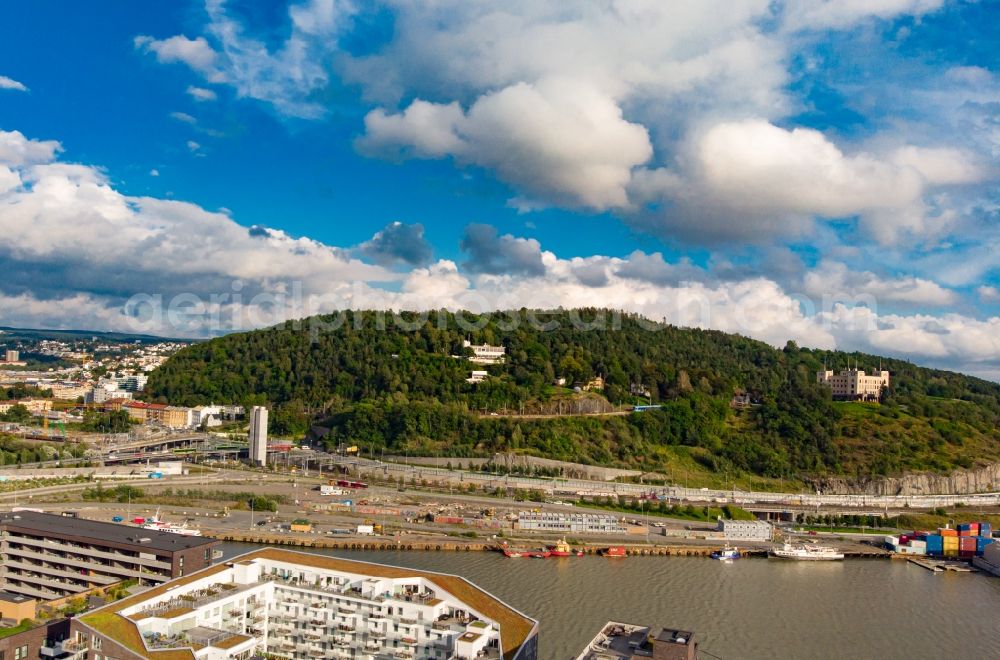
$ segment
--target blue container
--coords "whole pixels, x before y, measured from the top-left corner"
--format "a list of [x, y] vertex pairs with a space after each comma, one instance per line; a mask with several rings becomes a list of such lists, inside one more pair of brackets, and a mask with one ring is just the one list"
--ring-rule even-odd
[[991, 538], [992, 536], [992, 529], [991, 524], [983, 521], [980, 525], [980, 537]]
[[957, 529], [960, 531], [968, 531], [972, 529], [972, 525], [968, 523], [957, 524]]
[[978, 537], [977, 539], [976, 556], [982, 556], [987, 546], [995, 541], [991, 538]]
[[940, 535], [934, 534], [936, 535], [929, 535], [924, 538], [926, 542], [926, 554], [939, 556], [943, 554], [943, 537]]

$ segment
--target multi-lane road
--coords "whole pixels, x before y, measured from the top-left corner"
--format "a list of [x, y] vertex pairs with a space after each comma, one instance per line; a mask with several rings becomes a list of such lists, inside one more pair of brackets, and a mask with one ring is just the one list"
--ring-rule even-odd
[[971, 507], [1000, 505], [1000, 492], [959, 495], [841, 495], [815, 493], [780, 493], [755, 491], [702, 489], [574, 479], [551, 479], [455, 470], [423, 466], [417, 466], [353, 457], [328, 456], [325, 460], [355, 470], [360, 474], [373, 473], [393, 474], [398, 477], [457, 482], [470, 482], [493, 486], [505, 486], [516, 489], [538, 489], [555, 494], [624, 495], [640, 496], [652, 494], [677, 501], [698, 502], [730, 502], [738, 504], [770, 504], [803, 508], [842, 507], [865, 509], [895, 509], [908, 508], [925, 509], [961, 505]]
[[[819, 493], [780, 493], [734, 489], [728, 490], [687, 488], [679, 486], [663, 486], [578, 479], [540, 478], [421, 466], [306, 450], [270, 454], [275, 463], [317, 469], [349, 469], [360, 474], [379, 474], [421, 480], [436, 480], [459, 485], [472, 482], [485, 486], [519, 489], [538, 489], [555, 496], [644, 495], [654, 494], [658, 497], [687, 502], [728, 502], [744, 505], [752, 504], [801, 509], [844, 508], [852, 510], [927, 509], [960, 505], [971, 507], [990, 507], [1000, 505], [1000, 492], [956, 495], [935, 494], [921, 495], [843, 495]], [[126, 463], [179, 458], [174, 450], [186, 448], [203, 455], [239, 451], [224, 448], [219, 444], [232, 442], [206, 433], [170, 433], [104, 444], [99, 450], [99, 460], [106, 463]], [[24, 467], [46, 468], [57, 467], [57, 461]]]

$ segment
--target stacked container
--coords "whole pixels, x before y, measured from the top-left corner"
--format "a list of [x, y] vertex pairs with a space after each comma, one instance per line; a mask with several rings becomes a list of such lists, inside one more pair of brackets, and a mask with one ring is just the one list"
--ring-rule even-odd
[[939, 534], [930, 534], [924, 537], [926, 544], [926, 554], [934, 556], [943, 556], [943, 537]]
[[917, 531], [911, 533], [885, 537], [885, 544], [893, 551], [900, 554], [924, 554], [937, 557], [955, 557], [970, 558], [976, 556], [982, 556], [986, 547], [993, 542], [991, 524], [984, 522], [977, 523], [963, 523], [954, 528], [939, 528], [936, 533]]
[[979, 536], [979, 523], [974, 522], [972, 523], [962, 523], [957, 526], [958, 535], [961, 537], [972, 537]]

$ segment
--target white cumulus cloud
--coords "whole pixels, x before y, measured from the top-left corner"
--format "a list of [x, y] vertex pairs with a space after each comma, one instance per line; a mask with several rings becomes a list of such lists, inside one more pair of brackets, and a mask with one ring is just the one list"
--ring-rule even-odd
[[149, 36], [141, 35], [134, 38], [134, 47], [153, 54], [159, 63], [182, 63], [204, 75], [208, 80], [219, 81], [222, 75], [216, 67], [218, 54], [203, 36], [191, 39], [183, 35], [178, 35], [165, 39], [159, 40]]
[[213, 101], [217, 100], [217, 94], [213, 90], [195, 86], [187, 86], [186, 93], [196, 101], [202, 102]]
[[529, 206], [557, 200], [564, 204], [601, 210], [628, 205], [627, 188], [633, 168], [645, 163], [653, 154], [648, 134], [643, 126], [626, 121], [616, 102], [588, 85], [566, 80], [547, 80], [534, 85], [520, 83], [478, 98], [465, 113], [457, 104], [435, 104], [416, 100], [401, 114], [389, 115], [382, 110], [374, 110], [365, 118], [366, 134], [358, 144], [363, 150], [377, 153], [391, 150], [423, 157], [453, 156], [460, 161], [489, 168], [525, 195], [518, 203]]
[[0, 75], [0, 90], [10, 90], [27, 92], [28, 88], [22, 83], [9, 77]]

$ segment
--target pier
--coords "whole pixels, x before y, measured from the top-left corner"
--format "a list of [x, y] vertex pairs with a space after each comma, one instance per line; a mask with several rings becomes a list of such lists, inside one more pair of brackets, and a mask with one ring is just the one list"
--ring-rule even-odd
[[907, 560], [911, 563], [936, 573], [948, 571], [953, 572], [964, 572], [968, 573], [975, 572], [979, 570], [964, 562], [911, 557]]
[[[366, 551], [496, 552], [498, 548], [494, 542], [477, 542], [429, 540], [404, 540], [323, 537], [315, 538], [247, 532], [206, 533], [210, 537], [229, 542], [248, 543], [307, 548]], [[611, 543], [625, 548], [628, 556], [696, 557], [709, 557], [716, 547], [701, 545], [634, 545]], [[885, 559], [890, 556], [888, 552], [875, 548], [854, 549], [844, 551], [845, 558], [858, 559]], [[767, 557], [767, 548], [741, 548], [741, 557]], [[588, 555], [597, 556], [607, 545], [591, 545], [574, 546]]]

